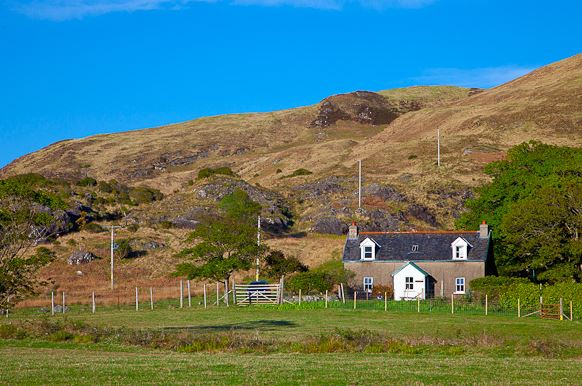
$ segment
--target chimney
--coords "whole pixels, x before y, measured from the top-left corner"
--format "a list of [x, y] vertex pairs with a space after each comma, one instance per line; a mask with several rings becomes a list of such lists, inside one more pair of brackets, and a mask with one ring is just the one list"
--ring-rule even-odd
[[349, 228], [348, 235], [348, 240], [358, 240], [358, 229], [355, 220]]
[[483, 220], [479, 230], [479, 236], [481, 239], [485, 239], [489, 237], [489, 229], [488, 225], [485, 220]]

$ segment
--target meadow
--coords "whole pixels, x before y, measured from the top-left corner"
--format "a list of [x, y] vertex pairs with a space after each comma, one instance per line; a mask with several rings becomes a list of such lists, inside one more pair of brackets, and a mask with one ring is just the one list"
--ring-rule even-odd
[[155, 310], [103, 309], [96, 313], [74, 312], [50, 316], [31, 309], [20, 309], [0, 322], [0, 384], [87, 384], [91, 383], [158, 384], [391, 384], [395, 383], [450, 384], [484, 383], [503, 384], [580, 384], [582, 379], [582, 323], [510, 316], [401, 312], [386, 312], [382, 310], [333, 308], [247, 307], [175, 308], [170, 305]]

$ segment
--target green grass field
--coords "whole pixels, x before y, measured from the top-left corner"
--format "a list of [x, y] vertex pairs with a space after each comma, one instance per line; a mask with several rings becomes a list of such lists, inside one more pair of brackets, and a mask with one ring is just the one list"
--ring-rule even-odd
[[[111, 309], [92, 314], [72, 312], [64, 315], [40, 316], [29, 310], [20, 310], [0, 322], [0, 337], [5, 336], [0, 342], [0, 384], [87, 384], [91, 383], [158, 384], [200, 383], [205, 384], [378, 384], [408, 383], [455, 384], [479, 383], [511, 384], [582, 384], [582, 323], [501, 316], [476, 316], [404, 312], [394, 313], [371, 310], [327, 309], [223, 308], [166, 309], [137, 311]], [[70, 334], [40, 332], [50, 323], [64, 327]], [[36, 333], [7, 335], [13, 326]], [[219, 337], [210, 344], [195, 346], [200, 338]], [[92, 331], [101, 337], [95, 340], [81, 338]]]

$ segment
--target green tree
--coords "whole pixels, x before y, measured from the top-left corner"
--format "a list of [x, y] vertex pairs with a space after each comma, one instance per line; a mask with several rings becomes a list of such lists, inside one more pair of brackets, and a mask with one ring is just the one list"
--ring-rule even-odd
[[219, 202], [219, 208], [223, 210], [228, 217], [244, 222], [253, 223], [258, 215], [260, 214], [261, 208], [260, 204], [253, 201], [246, 192], [240, 189], [236, 189], [234, 192], [222, 198]]
[[264, 273], [269, 278], [277, 279], [282, 276], [297, 272], [304, 272], [308, 271], [308, 267], [302, 263], [295, 256], [286, 257], [282, 251], [276, 250], [272, 250], [267, 253], [264, 259], [265, 264]]
[[533, 141], [516, 146], [508, 151], [507, 159], [489, 164], [484, 171], [492, 177], [492, 182], [477, 189], [477, 198], [467, 202], [468, 211], [456, 222], [459, 228], [476, 229], [481, 220], [485, 220], [493, 227], [493, 234], [495, 257], [500, 274], [505, 275], [530, 277], [542, 281], [581, 280], [582, 249], [580, 235], [582, 228], [580, 220], [582, 216], [582, 197], [580, 191], [582, 184], [582, 149], [548, 145]]
[[240, 270], [247, 270], [251, 268], [253, 260], [259, 252], [256, 242], [256, 229], [250, 225], [232, 218], [224, 218], [208, 224], [201, 225], [190, 234], [188, 241], [197, 243], [193, 247], [182, 250], [179, 255], [189, 260], [177, 266], [176, 274], [185, 276], [190, 279], [197, 278], [204, 278], [218, 281], [229, 280], [233, 272]]
[[17, 301], [35, 292], [38, 285], [42, 284], [35, 276], [38, 269], [47, 264], [53, 259], [54, 255], [48, 248], [40, 247], [33, 254], [32, 249], [41, 241], [50, 236], [46, 230], [53, 218], [44, 213], [36, 213], [35, 208], [35, 203], [19, 196], [11, 196], [0, 199], [0, 308], [5, 309], [13, 307]]

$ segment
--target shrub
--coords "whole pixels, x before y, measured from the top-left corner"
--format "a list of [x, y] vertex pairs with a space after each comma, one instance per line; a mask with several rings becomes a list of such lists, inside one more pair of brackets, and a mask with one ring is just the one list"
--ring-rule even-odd
[[130, 240], [126, 239], [120, 239], [116, 241], [117, 246], [117, 250], [116, 250], [119, 257], [123, 259], [132, 257], [132, 249], [130, 245]]
[[309, 271], [299, 273], [293, 276], [287, 281], [286, 285], [289, 290], [293, 292], [298, 292], [300, 288], [305, 294], [314, 293], [321, 293], [332, 289], [334, 283], [332, 279], [328, 274], [324, 272]]
[[163, 198], [163, 194], [159, 190], [147, 187], [137, 187], [133, 188], [130, 188], [129, 193], [129, 197], [133, 203], [138, 205], [152, 202], [161, 200]]
[[80, 228], [91, 233], [101, 233], [107, 231], [102, 226], [96, 223], [87, 223]]
[[86, 177], [84, 178], [83, 178], [77, 182], [77, 185], [82, 186], [96, 186], [97, 184], [97, 180], [91, 177]]
[[278, 174], [282, 173], [282, 171], [280, 168], [276, 170], [276, 174]]
[[159, 227], [162, 229], [170, 229], [174, 227], [174, 225], [171, 221], [167, 220], [166, 220], [159, 222]]
[[236, 175], [232, 170], [231, 168], [227, 167], [220, 167], [216, 168], [207, 168], [201, 169], [198, 173], [197, 178], [198, 180], [208, 178], [216, 174], [230, 176], [236, 176]]
[[112, 193], [113, 191], [113, 187], [108, 183], [104, 181], [100, 181], [98, 184], [98, 187], [97, 187], [100, 192], [107, 193]]
[[288, 175], [281, 177], [282, 179], [285, 178], [291, 178], [299, 176], [304, 176], [313, 174], [312, 172], [304, 168], [301, 168], [294, 171], [294, 172], [289, 175]]
[[274, 278], [278, 278], [282, 276], [297, 272], [304, 272], [308, 271], [308, 267], [300, 262], [295, 256], [287, 257], [280, 251], [276, 250], [270, 252], [265, 258], [266, 266], [265, 273], [267, 277]]

